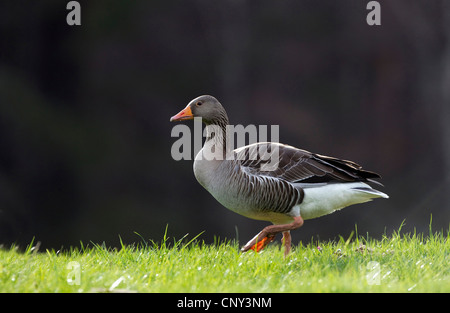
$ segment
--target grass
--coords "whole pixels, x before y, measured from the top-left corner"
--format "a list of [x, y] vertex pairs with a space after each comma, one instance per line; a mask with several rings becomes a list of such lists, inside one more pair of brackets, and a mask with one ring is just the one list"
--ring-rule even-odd
[[435, 233], [428, 236], [396, 232], [390, 236], [385, 236], [380, 240], [360, 237], [321, 242], [314, 242], [294, 247], [290, 255], [285, 259], [279, 245], [270, 245], [258, 255], [252, 251], [242, 254], [237, 243], [230, 241], [207, 245], [195, 239], [172, 241], [165, 236], [160, 243], [144, 242], [134, 245], [124, 245], [119, 249], [108, 248], [103, 245], [82, 246], [64, 251], [54, 251], [36, 252], [36, 246], [30, 244], [24, 253], [15, 247], [0, 250], [0, 292], [450, 292], [450, 277], [449, 256], [450, 250], [449, 233]]

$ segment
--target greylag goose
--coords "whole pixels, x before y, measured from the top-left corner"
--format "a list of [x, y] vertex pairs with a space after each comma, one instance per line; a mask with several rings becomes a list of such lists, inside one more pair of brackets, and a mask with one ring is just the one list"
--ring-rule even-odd
[[[381, 184], [373, 179], [382, 178], [377, 173], [364, 170], [354, 162], [312, 153], [291, 146], [273, 142], [261, 142], [234, 149], [227, 144], [229, 133], [226, 128], [229, 123], [227, 114], [220, 102], [212, 96], [204, 95], [192, 100], [182, 111], [172, 117], [169, 121], [181, 121], [201, 117], [206, 126], [206, 141], [194, 160], [193, 168], [196, 179], [217, 201], [227, 208], [241, 215], [254, 219], [268, 221], [274, 224], [266, 227], [245, 245], [240, 249], [244, 252], [252, 249], [258, 252], [275, 239], [276, 234], [283, 233], [282, 242], [287, 256], [291, 248], [291, 240], [290, 231], [302, 226], [305, 220], [319, 217], [351, 205], [370, 201], [374, 198], [389, 198], [386, 194], [372, 188], [367, 182]], [[276, 166], [266, 168], [271, 154], [276, 154]]]

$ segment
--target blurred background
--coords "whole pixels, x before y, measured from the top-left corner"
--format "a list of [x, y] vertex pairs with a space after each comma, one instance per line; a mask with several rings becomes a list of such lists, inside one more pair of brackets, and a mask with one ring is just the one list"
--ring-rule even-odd
[[348, 237], [357, 224], [358, 234], [378, 237], [397, 229], [404, 220], [403, 230], [428, 233], [431, 215], [433, 230], [448, 230], [450, 218], [450, 2], [445, 0], [381, 1], [381, 26], [369, 26], [366, 22], [368, 1], [341, 0], [267, 1], [226, 0], [219, 3], [205, 0], [185, 1], [81, 1], [81, 26], [67, 26], [67, 1], [33, 1], [13, 0], [0, 2], [0, 243], [7, 247], [13, 243], [26, 246], [35, 237], [42, 247], [57, 249], [91, 242], [119, 246], [119, 235], [125, 243], [162, 239], [167, 224], [169, 236], [179, 238], [188, 233], [191, 238], [205, 230], [199, 238], [211, 243], [215, 237], [238, 239], [242, 245], [268, 224], [247, 219], [225, 209], [197, 183], [192, 171], [192, 161], [174, 161], [170, 153], [172, 144], [178, 139], [171, 137], [170, 117], [180, 111], [193, 98], [203, 94], [215, 95], [226, 108], [232, 124], [280, 125], [280, 142], [318, 153], [352, 160], [383, 176], [384, 191], [390, 198], [353, 206], [327, 216], [306, 222], [302, 228], [293, 232], [293, 243]]

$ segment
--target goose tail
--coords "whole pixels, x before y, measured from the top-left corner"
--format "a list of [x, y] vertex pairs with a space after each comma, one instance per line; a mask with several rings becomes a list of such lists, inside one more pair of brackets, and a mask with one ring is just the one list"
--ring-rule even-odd
[[365, 186], [360, 186], [352, 188], [352, 189], [365, 193], [372, 195], [374, 196], [369, 198], [383, 198], [388, 199], [389, 197], [388, 195], [378, 190], [374, 189], [367, 185]]

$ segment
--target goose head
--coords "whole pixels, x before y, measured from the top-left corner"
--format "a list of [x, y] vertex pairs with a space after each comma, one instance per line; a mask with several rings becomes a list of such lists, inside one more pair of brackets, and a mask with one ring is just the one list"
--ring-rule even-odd
[[190, 101], [188, 105], [181, 111], [177, 114], [171, 117], [169, 121], [180, 121], [193, 119], [195, 117], [201, 117], [203, 122], [207, 125], [214, 124], [228, 123], [228, 118], [225, 110], [218, 100], [214, 97], [209, 95], [202, 95]]

